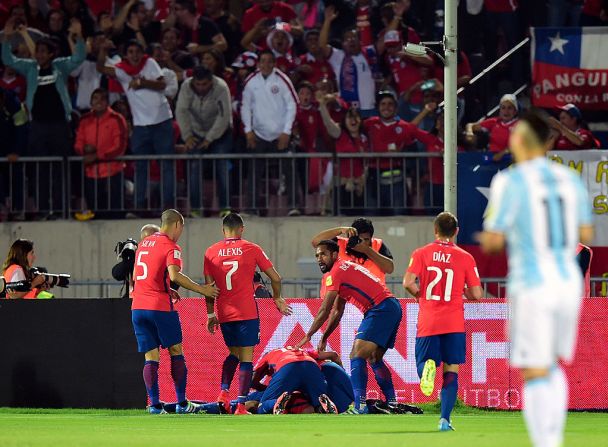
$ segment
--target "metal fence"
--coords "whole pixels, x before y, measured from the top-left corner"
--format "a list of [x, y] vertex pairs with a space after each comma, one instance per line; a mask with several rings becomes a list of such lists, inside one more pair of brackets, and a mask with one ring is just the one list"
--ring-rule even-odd
[[[71, 282], [69, 289], [54, 288], [50, 291], [58, 298], [121, 298], [124, 294], [124, 288], [123, 283], [112, 280], [80, 280]], [[283, 296], [288, 297], [311, 298], [319, 298], [320, 278], [283, 278], [282, 282], [283, 288]], [[482, 286], [484, 290], [484, 297], [507, 297], [506, 278], [482, 278]], [[594, 276], [591, 280], [591, 297], [608, 297], [608, 278]], [[402, 279], [397, 277], [388, 277], [386, 281], [388, 287], [398, 298], [406, 295], [402, 285]], [[195, 294], [182, 290], [183, 296], [195, 296]], [[202, 282], [204, 278], [192, 278], [196, 281]], [[269, 284], [267, 289], [271, 290]]]
[[235, 209], [265, 216], [275, 216], [300, 214], [345, 215], [363, 214], [376, 215], [432, 214], [443, 208], [442, 162], [440, 153], [286, 153], [129, 156], [87, 164], [82, 157], [22, 157], [16, 160], [0, 158], [0, 208], [16, 220], [44, 217], [70, 218], [88, 209], [99, 218], [122, 218], [128, 213], [136, 214], [156, 213], [168, 207], [175, 207], [191, 215], [213, 214], [225, 209]]

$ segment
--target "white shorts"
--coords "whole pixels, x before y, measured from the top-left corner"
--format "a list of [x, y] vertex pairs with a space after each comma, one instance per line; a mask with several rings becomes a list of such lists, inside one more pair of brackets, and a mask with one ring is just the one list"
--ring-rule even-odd
[[517, 293], [511, 296], [511, 308], [510, 329], [511, 350], [510, 361], [512, 366], [519, 368], [549, 368], [559, 360], [570, 362], [574, 355], [578, 330], [579, 317], [582, 300], [582, 281], [571, 281], [567, 282], [559, 281], [548, 287], [537, 288]]

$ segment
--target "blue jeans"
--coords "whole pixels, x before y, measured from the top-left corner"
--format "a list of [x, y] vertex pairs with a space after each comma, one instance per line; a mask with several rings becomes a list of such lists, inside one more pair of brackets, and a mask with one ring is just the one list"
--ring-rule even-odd
[[[174, 138], [172, 120], [170, 119], [157, 124], [148, 126], [134, 126], [131, 138], [132, 153], [135, 155], [169, 155], [174, 154]], [[160, 162], [161, 170], [161, 177], [162, 205], [163, 209], [173, 208], [175, 201], [175, 178], [174, 161], [167, 160]], [[135, 204], [137, 209], [147, 209], [146, 205], [146, 193], [149, 200], [148, 167], [150, 160], [136, 161], [135, 181], [136, 193], [136, 200]]]
[[[205, 163], [210, 163], [210, 166], [214, 168], [211, 172], [211, 176], [214, 176], [216, 181], [216, 192], [218, 195], [220, 209], [225, 209], [229, 208], [229, 174], [231, 167], [230, 161], [226, 159], [205, 160]], [[203, 168], [203, 160], [193, 160], [189, 162], [190, 167], [189, 172], [189, 183], [190, 201], [192, 209], [200, 209], [204, 206], [201, 201], [201, 188], [204, 176], [201, 172]], [[193, 151], [192, 154], [200, 154], [204, 153], [219, 154], [228, 154], [232, 152], [233, 140], [230, 128], [218, 139], [211, 143], [208, 149]]]

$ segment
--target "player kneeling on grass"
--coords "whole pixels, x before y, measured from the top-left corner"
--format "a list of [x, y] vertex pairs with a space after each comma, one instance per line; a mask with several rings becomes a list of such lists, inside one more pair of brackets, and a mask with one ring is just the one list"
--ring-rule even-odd
[[359, 327], [351, 353], [351, 378], [354, 394], [354, 402], [353, 413], [369, 413], [366, 404], [367, 382], [367, 368], [366, 361], [370, 363], [377, 382], [390, 406], [396, 405], [395, 392], [390, 371], [382, 359], [387, 350], [394, 347], [397, 332], [402, 316], [401, 306], [378, 277], [359, 264], [339, 259], [339, 246], [334, 240], [324, 240], [319, 242], [316, 251], [316, 257], [324, 277], [322, 287], [323, 302], [311, 327], [297, 347], [303, 347], [329, 318], [326, 330], [319, 343], [318, 350], [323, 352], [329, 337], [338, 325], [343, 315], [346, 302], [351, 301], [365, 315]]
[[419, 304], [415, 355], [421, 390], [426, 396], [430, 396], [434, 389], [436, 366], [443, 362], [443, 381], [441, 393], [441, 417], [438, 427], [440, 431], [454, 430], [449, 419], [457, 397], [459, 364], [465, 363], [466, 347], [466, 340], [464, 328], [464, 314], [463, 295], [470, 300], [479, 300], [482, 296], [482, 288], [474, 259], [471, 255], [453, 243], [458, 231], [458, 223], [456, 217], [447, 211], [438, 215], [434, 222], [436, 241], [414, 251], [407, 271], [404, 276], [403, 285], [416, 299]]
[[[281, 296], [281, 278], [264, 251], [257, 245], [243, 239], [244, 225], [242, 217], [236, 213], [231, 213], [224, 217], [222, 224], [224, 239], [208, 248], [204, 258], [204, 272], [207, 283], [216, 283], [220, 291], [215, 304], [213, 299], [207, 299], [207, 328], [212, 335], [219, 324], [226, 345], [230, 352], [224, 361], [222, 367], [221, 390], [217, 400], [225, 405], [229, 410], [229, 389], [238, 365], [240, 364], [238, 404], [234, 414], [248, 414], [244, 404], [250, 387], [253, 367], [252, 363], [254, 347], [259, 343], [260, 329], [260, 321], [254, 291], [253, 279], [257, 266], [270, 278], [273, 291], [273, 298], [278, 311], [283, 315], [291, 315], [292, 309]], [[217, 317], [214, 311], [214, 303], [217, 310]]]
[[155, 414], [166, 413], [159, 399], [158, 373], [159, 363], [159, 346], [168, 348], [171, 359], [171, 375], [174, 381], [177, 398], [176, 413], [195, 413], [198, 406], [186, 399], [187, 370], [182, 348], [182, 333], [179, 317], [173, 306], [170, 281], [184, 288], [208, 297], [216, 297], [219, 291], [213, 284], [199, 285], [181, 272], [182, 264], [181, 249], [177, 243], [184, 229], [184, 218], [177, 210], [169, 209], [162, 213], [160, 231], [146, 238], [140, 243], [135, 256], [136, 262], [133, 275], [135, 279], [132, 306], [132, 321], [138, 345], [139, 352], [144, 352], [146, 361], [143, 371], [144, 380], [151, 404], [148, 408], [149, 412]]
[[[336, 407], [327, 395], [327, 384], [319, 366], [314, 358], [309, 355], [305, 350], [288, 347], [273, 350], [262, 356], [256, 365], [253, 378], [252, 387], [258, 389], [264, 389], [258, 409], [258, 414], [285, 414], [293, 392], [300, 391], [308, 397], [310, 403], [318, 413], [337, 413]], [[260, 381], [266, 376], [273, 376], [265, 390]]]

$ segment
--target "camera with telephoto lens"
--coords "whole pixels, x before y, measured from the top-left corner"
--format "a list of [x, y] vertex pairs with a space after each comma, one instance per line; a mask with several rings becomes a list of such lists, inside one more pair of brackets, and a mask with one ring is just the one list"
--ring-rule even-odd
[[115, 248], [115, 252], [117, 255], [117, 259], [120, 260], [130, 262], [134, 262], [135, 258], [135, 254], [138, 247], [138, 242], [131, 238], [129, 238], [124, 241], [118, 242]]
[[7, 282], [3, 276], [0, 276], [0, 296], [6, 292], [26, 292], [30, 291], [31, 287], [31, 283], [27, 280], [12, 282]]
[[69, 281], [71, 276], [68, 274], [52, 274], [47, 272], [45, 268], [41, 267], [35, 267], [30, 270], [30, 272], [33, 276], [38, 275], [43, 276], [47, 285], [51, 288], [57, 286], [57, 287], [68, 288], [69, 286]]

